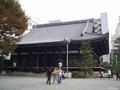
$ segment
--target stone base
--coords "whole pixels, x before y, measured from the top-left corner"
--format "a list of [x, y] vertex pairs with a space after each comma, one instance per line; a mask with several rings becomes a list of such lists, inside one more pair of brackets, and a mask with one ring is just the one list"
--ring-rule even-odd
[[1, 71], [1, 75], [6, 75], [6, 71]]
[[72, 73], [70, 72], [66, 72], [65, 75], [66, 78], [72, 78]]

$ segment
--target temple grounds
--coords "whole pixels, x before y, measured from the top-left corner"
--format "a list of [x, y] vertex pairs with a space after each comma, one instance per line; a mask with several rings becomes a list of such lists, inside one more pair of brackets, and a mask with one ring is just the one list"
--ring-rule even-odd
[[120, 90], [120, 80], [118, 81], [117, 81], [113, 79], [99, 79], [101, 78], [93, 79], [95, 78], [87, 79], [67, 79], [63, 80], [61, 84], [57, 84], [57, 83], [49, 85], [46, 85], [46, 78], [44, 77], [31, 77], [23, 76], [25, 77], [21, 76], [0, 76], [0, 90]]

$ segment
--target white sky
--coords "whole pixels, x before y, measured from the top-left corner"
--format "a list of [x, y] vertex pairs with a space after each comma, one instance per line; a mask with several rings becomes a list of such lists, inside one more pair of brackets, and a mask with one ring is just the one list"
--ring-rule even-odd
[[117, 23], [119, 22], [118, 16], [120, 16], [120, 0], [19, 0], [23, 9], [23, 11], [24, 9], [29, 18], [30, 16], [31, 18], [31, 19], [38, 23], [47, 23], [51, 20], [55, 20], [68, 21], [77, 20], [93, 18], [100, 18], [100, 14], [104, 12], [106, 12], [108, 15], [108, 24], [109, 30], [111, 35], [113, 35], [115, 31]]

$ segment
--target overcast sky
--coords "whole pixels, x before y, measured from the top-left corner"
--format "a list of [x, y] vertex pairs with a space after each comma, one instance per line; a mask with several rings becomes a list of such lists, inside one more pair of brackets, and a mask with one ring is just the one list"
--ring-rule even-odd
[[68, 21], [77, 20], [93, 18], [100, 18], [100, 14], [106, 12], [108, 15], [108, 25], [110, 33], [113, 35], [115, 31], [117, 25], [119, 21], [118, 16], [120, 16], [120, 0], [19, 0], [23, 9], [26, 13], [27, 16], [29, 17], [37, 23], [47, 23], [51, 20], [55, 20]]

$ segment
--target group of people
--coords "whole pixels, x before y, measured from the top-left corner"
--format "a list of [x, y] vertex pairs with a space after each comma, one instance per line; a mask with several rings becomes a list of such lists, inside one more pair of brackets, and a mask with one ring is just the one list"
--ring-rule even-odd
[[111, 78], [112, 77], [112, 73], [110, 69], [109, 68], [106, 74], [104, 71], [101, 71], [101, 78]]
[[112, 77], [116, 79], [116, 80], [120, 80], [120, 74], [118, 72], [114, 73], [113, 74], [109, 68], [106, 74], [104, 71], [101, 71], [101, 78], [112, 78]]
[[62, 63], [60, 61], [58, 64], [58, 67], [55, 67], [52, 71], [51, 67], [49, 67], [46, 73], [47, 79], [46, 85], [47, 84], [49, 84], [50, 86], [51, 82], [51, 77], [53, 77], [53, 83], [54, 85], [55, 81], [59, 84], [62, 82], [62, 78], [64, 75], [64, 73], [62, 69]]

